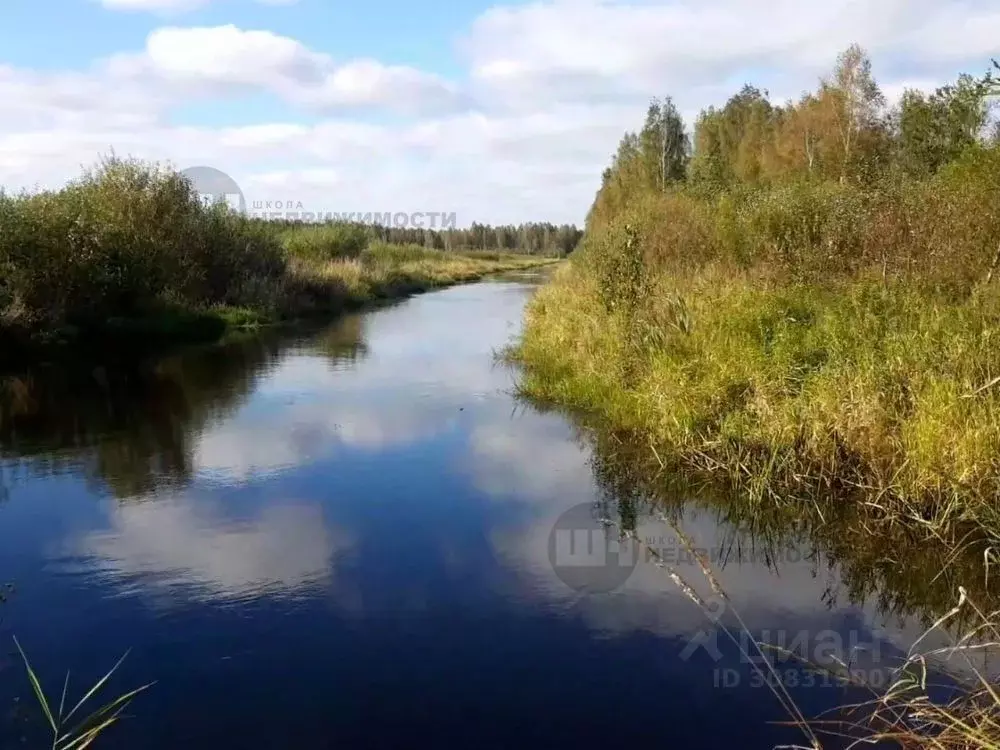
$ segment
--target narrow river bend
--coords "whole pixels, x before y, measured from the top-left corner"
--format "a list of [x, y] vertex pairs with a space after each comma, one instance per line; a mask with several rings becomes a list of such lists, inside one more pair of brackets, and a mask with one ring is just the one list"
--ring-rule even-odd
[[[308, 331], [276, 333], [185, 351], [152, 363], [100, 367], [77, 373], [44, 368], [5, 379], [0, 434], [0, 579], [16, 586], [0, 610], [0, 701], [3, 747], [32, 746], [45, 732], [10, 636], [17, 635], [51, 693], [58, 695], [66, 669], [72, 671], [71, 695], [78, 695], [124, 652], [132, 649], [112, 688], [157, 682], [96, 746], [107, 748], [401, 748], [406, 747], [597, 748], [637, 741], [670, 748], [761, 747], [800, 740], [799, 733], [767, 723], [789, 718], [731, 641], [711, 638], [711, 622], [660, 567], [641, 559], [621, 588], [592, 594], [566, 584], [550, 562], [550, 532], [564, 510], [614, 504], [621, 484], [605, 482], [591, 444], [568, 418], [518, 401], [510, 394], [517, 373], [494, 362], [494, 352], [515, 336], [535, 281], [524, 278], [489, 281], [431, 293]], [[713, 565], [741, 618], [751, 630], [874, 644], [883, 658], [905, 647], [920, 630], [919, 621], [889, 613], [877, 592], [852, 596], [837, 566], [826, 565], [804, 534], [782, 540], [778, 556], [749, 554], [756, 541], [694, 505], [679, 514], [684, 533], [713, 554]], [[813, 714], [842, 700], [843, 688], [818, 684], [794, 691], [802, 710]], [[652, 517], [642, 520], [643, 537], [674, 545], [673, 529]], [[699, 578], [699, 568], [679, 555], [681, 575]]]

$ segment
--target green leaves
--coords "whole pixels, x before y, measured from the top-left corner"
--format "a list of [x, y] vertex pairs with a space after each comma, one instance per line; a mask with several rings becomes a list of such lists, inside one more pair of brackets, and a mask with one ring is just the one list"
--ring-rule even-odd
[[15, 637], [14, 641], [21, 656], [34, 694], [52, 731], [52, 750], [83, 750], [91, 745], [99, 735], [118, 721], [124, 711], [135, 697], [155, 683], [149, 683], [120, 695], [97, 709], [75, 724], [70, 723], [75, 715], [103, 688], [127, 657], [127, 651], [110, 670], [88, 690], [69, 712], [65, 714], [65, 708], [70, 676], [67, 671], [57, 711], [53, 710], [39, 679], [20, 644]]

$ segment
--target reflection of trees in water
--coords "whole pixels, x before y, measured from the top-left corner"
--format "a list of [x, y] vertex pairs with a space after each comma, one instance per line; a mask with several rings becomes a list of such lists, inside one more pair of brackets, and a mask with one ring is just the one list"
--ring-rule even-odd
[[[193, 444], [206, 427], [226, 417], [242, 405], [290, 346], [303, 341], [271, 332], [256, 336], [241, 336], [216, 345], [196, 348], [156, 360], [126, 361], [95, 368], [37, 368], [15, 375], [0, 376], [0, 499], [5, 493], [4, 470], [8, 476], [81, 472], [91, 481], [108, 487], [117, 498], [132, 497], [169, 482], [186, 482], [191, 476]], [[352, 361], [364, 356], [362, 317], [350, 316], [307, 339], [306, 346], [333, 359]]]
[[311, 341], [311, 345], [320, 352], [327, 355], [334, 362], [354, 362], [367, 356], [368, 350], [364, 334], [365, 314], [350, 314], [341, 318], [334, 324], [327, 327]]
[[89, 478], [104, 481], [118, 498], [145, 492], [161, 479], [186, 480], [191, 473], [190, 438], [216, 416], [236, 407], [251, 392], [260, 372], [277, 353], [273, 345], [263, 341], [241, 341], [177, 355], [154, 362], [142, 361], [84, 370], [51, 368], [3, 378], [0, 400], [0, 443], [5, 457], [17, 457], [28, 472], [52, 473], [83, 470]]
[[857, 498], [833, 495], [817, 502], [755, 503], [733, 493], [730, 487], [709, 477], [690, 477], [663, 465], [646, 442], [597, 430], [586, 430], [581, 439], [593, 449], [592, 468], [607, 505], [617, 506], [623, 528], [634, 529], [644, 515], [656, 510], [679, 522], [686, 510], [695, 508], [712, 513], [722, 535], [719, 567], [753, 559], [777, 568], [788, 550], [795, 550], [815, 565], [817, 574], [838, 571], [824, 597], [829, 607], [873, 601], [882, 616], [913, 617], [928, 625], [955, 605], [960, 584], [980, 607], [987, 611], [1000, 607], [997, 575], [987, 578], [984, 558], [990, 542], [970, 532], [956, 544], [934, 539], [921, 527], [878, 518], [877, 513]]
[[626, 465], [609, 462], [595, 451], [590, 461], [595, 480], [599, 490], [599, 502], [603, 517], [613, 520], [622, 532], [636, 532], [639, 521], [639, 516], [642, 509], [648, 509], [655, 498], [649, 494], [649, 487], [643, 483], [636, 481]]

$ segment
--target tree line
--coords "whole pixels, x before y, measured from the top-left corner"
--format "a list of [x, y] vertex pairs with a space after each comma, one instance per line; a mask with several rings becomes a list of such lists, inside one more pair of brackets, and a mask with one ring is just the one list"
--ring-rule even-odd
[[786, 183], [829, 181], [868, 186], [892, 177], [926, 178], [955, 161], [973, 145], [1000, 144], [1000, 123], [991, 118], [992, 98], [999, 91], [995, 70], [979, 76], [965, 74], [930, 93], [906, 89], [899, 102], [890, 107], [872, 72], [871, 60], [856, 43], [839, 55], [832, 73], [820, 80], [818, 88], [780, 106], [771, 102], [768, 91], [747, 83], [724, 104], [702, 110], [690, 134], [670, 96], [651, 101], [642, 130], [625, 134], [605, 174], [591, 215], [608, 217], [619, 211], [639, 194], [668, 191], [681, 185], [707, 197], [727, 191], [772, 187]]
[[[369, 240], [402, 245], [417, 245], [430, 249], [449, 251], [476, 250], [560, 257], [570, 254], [577, 246], [583, 235], [583, 229], [568, 224], [558, 225], [550, 223], [525, 223], [517, 225], [492, 225], [473, 222], [468, 228], [435, 229], [412, 227], [395, 227], [379, 223], [333, 221], [320, 226], [326, 226], [344, 235], [356, 235], [361, 245]], [[301, 225], [294, 222], [267, 222], [271, 224], [285, 224], [291, 227]]]
[[417, 228], [402, 228], [379, 226], [381, 240], [395, 244], [418, 244], [430, 248], [444, 250], [455, 250], [470, 249], [542, 255], [565, 256], [575, 249], [584, 231], [573, 225], [557, 225], [549, 223], [525, 223], [518, 225], [501, 225], [495, 226], [473, 222], [469, 228], [451, 228], [444, 230]]

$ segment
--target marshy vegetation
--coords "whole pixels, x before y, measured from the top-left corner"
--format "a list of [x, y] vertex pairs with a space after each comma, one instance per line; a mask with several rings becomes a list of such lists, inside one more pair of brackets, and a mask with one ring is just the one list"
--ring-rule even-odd
[[690, 160], [680, 120], [669, 105], [654, 105], [642, 134], [626, 136], [590, 213], [583, 248], [574, 261], [533, 303], [520, 354], [529, 367], [524, 387], [533, 394], [606, 414], [619, 427], [646, 431], [663, 455], [708, 472], [728, 471], [757, 493], [778, 496], [838, 486], [867, 492], [882, 507], [940, 523], [971, 521], [1000, 532], [993, 500], [1000, 491], [1000, 353], [1000, 293], [995, 280], [1000, 247], [1000, 140], [982, 135], [992, 79], [964, 79], [929, 96], [908, 92], [898, 110], [887, 114], [863, 53], [856, 48], [844, 54], [830, 80], [796, 104], [775, 108], [760, 91], [744, 89], [719, 110], [706, 110], [698, 121]]
[[[625, 135], [590, 210], [582, 249], [530, 305], [525, 333], [514, 355], [526, 366], [522, 389], [533, 398], [579, 409], [638, 439], [661, 470], [734, 491], [755, 514], [796, 505], [823, 520], [845, 513], [854, 514], [852, 544], [882, 549], [901, 540], [937, 550], [927, 572], [972, 619], [973, 641], [995, 639], [995, 618], [985, 596], [965, 596], [996, 584], [990, 569], [1000, 548], [1000, 278], [1000, 127], [989, 118], [998, 83], [993, 73], [966, 76], [929, 94], [909, 90], [889, 108], [863, 50], [853, 45], [815, 91], [782, 106], [771, 104], [766, 93], [747, 85], [722, 106], [702, 111], [690, 136], [670, 100], [652, 102], [642, 131]], [[1000, 743], [1000, 706], [993, 681], [983, 678], [949, 707], [934, 703], [910, 670], [905, 685], [881, 697], [878, 733], [908, 747], [994, 747]]]
[[[112, 157], [61, 190], [18, 195], [0, 194], [0, 329], [6, 354], [16, 351], [16, 344], [65, 339], [99, 331], [102, 339], [115, 332], [186, 336], [196, 330], [211, 338], [228, 325], [243, 325], [337, 312], [376, 299], [395, 297], [435, 286], [473, 279], [494, 271], [538, 265], [549, 258], [497, 251], [442, 249], [410, 244], [395, 245], [384, 242], [385, 228], [345, 223], [282, 226], [229, 211], [225, 206], [205, 206], [186, 178], [169, 168]], [[551, 242], [536, 249], [558, 254]]]

